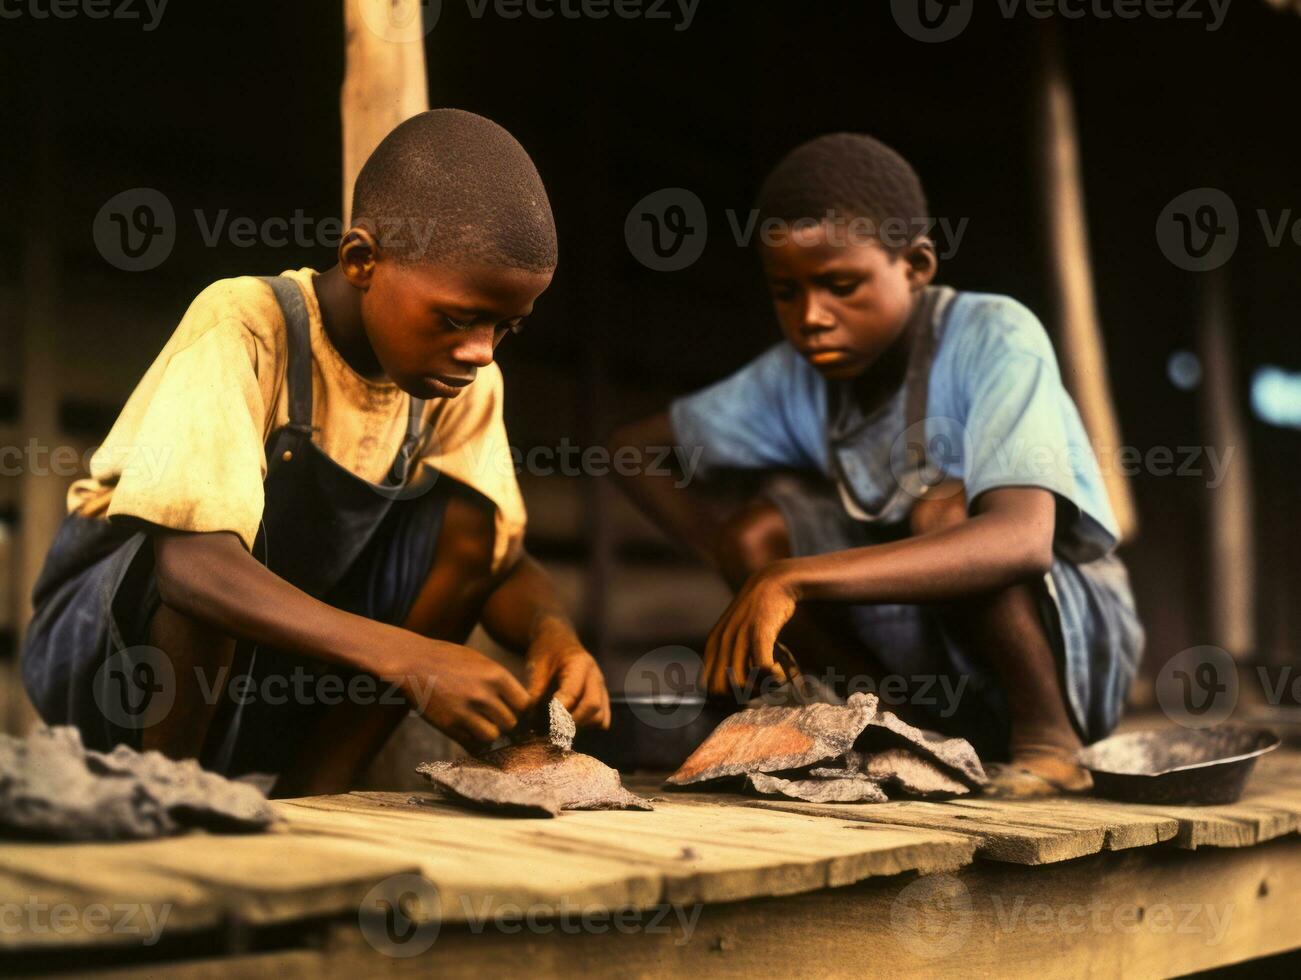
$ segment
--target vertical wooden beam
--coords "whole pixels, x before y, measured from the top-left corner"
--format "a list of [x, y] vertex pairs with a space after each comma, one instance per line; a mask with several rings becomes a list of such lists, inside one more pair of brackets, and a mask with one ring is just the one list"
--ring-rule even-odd
[[[1122, 442], [1108, 378], [1105, 349], [1095, 298], [1086, 219], [1079, 145], [1072, 94], [1059, 31], [1053, 18], [1039, 29], [1036, 135], [1040, 180], [1057, 313], [1057, 347], [1066, 387], [1074, 398], [1095, 451], [1112, 459]], [[1131, 538], [1138, 528], [1131, 489], [1123, 472], [1104, 462], [1103, 479], [1124, 540]]]
[[344, 0], [346, 67], [341, 93], [343, 144], [343, 218], [346, 225], [350, 217], [353, 187], [357, 174], [374, 148], [399, 123], [429, 108], [424, 46], [424, 32], [421, 15], [424, 5], [416, 0]]
[[1256, 592], [1252, 468], [1232, 340], [1233, 331], [1227, 277], [1223, 268], [1203, 274], [1202, 310], [1197, 323], [1197, 350], [1203, 366], [1201, 397], [1202, 428], [1208, 442], [1227, 463], [1220, 486], [1207, 489], [1208, 551], [1207, 583], [1211, 641], [1241, 660], [1256, 652]]
[[[23, 442], [41, 447], [44, 452], [27, 456], [18, 479], [18, 501], [12, 598], [18, 650], [32, 615], [30, 597], [50, 544], [66, 511], [66, 483], [36, 461], [48, 462], [50, 454], [59, 443], [58, 405], [60, 390], [58, 317], [57, 178], [55, 171], [53, 99], [46, 97], [38, 108], [32, 160], [34, 190], [28, 202], [28, 217], [25, 223], [21, 319], [22, 324], [19, 379], [21, 387], [19, 430]], [[16, 671], [2, 684], [8, 694], [3, 723], [6, 730], [23, 733], [35, 717]], [[52, 80], [47, 77], [42, 89], [48, 92]]]

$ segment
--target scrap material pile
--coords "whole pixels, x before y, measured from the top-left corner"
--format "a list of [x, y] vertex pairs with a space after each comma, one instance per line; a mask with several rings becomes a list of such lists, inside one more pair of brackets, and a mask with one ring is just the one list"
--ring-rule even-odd
[[889, 711], [881, 710], [876, 695], [856, 693], [844, 704], [819, 703], [794, 706], [749, 707], [724, 720], [668, 780], [669, 785], [744, 783], [761, 794], [778, 795], [811, 802], [884, 802], [892, 798], [944, 799], [966, 794], [988, 783], [977, 754], [967, 740], [947, 737], [910, 726]]
[[64, 726], [40, 729], [24, 739], [0, 735], [0, 835], [81, 840], [143, 839], [180, 833], [193, 827], [226, 832], [253, 832], [272, 825], [276, 817], [262, 792], [251, 784], [233, 781], [200, 768], [195, 760], [175, 761], [155, 751], [141, 753], [121, 744], [106, 754], [85, 748], [76, 728]]
[[650, 802], [624, 789], [617, 772], [593, 757], [571, 750], [576, 727], [567, 710], [557, 701], [551, 700], [542, 730], [514, 737], [511, 743], [477, 757], [448, 762], [424, 763], [416, 771], [433, 784], [445, 800], [522, 815], [555, 817], [563, 810], [654, 810]]

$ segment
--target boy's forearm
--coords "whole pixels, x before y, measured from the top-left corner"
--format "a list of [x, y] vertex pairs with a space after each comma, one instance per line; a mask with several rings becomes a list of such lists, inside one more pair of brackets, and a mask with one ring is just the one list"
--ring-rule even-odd
[[[717, 565], [718, 522], [714, 518], [712, 505], [703, 495], [689, 486], [684, 486], [678, 473], [650, 472], [646, 469], [640, 469], [633, 475], [616, 474], [619, 486], [650, 519], [673, 540], [687, 548], [707, 564]], [[610, 451], [613, 456], [620, 448], [631, 447], [641, 451], [643, 460], [652, 456], [651, 448], [671, 446], [675, 440], [667, 412], [619, 430], [611, 441]], [[668, 461], [677, 457], [671, 452]]]
[[385, 660], [395, 634], [402, 630], [333, 607], [312, 597], [270, 571], [246, 551], [236, 536], [226, 533], [190, 534], [160, 530], [153, 534], [160, 594], [169, 607], [213, 626], [228, 635], [385, 676], [394, 665]]
[[770, 567], [770, 573], [799, 601], [823, 601], [865, 603], [925, 603], [951, 601], [997, 590], [1045, 573], [1052, 562], [1053, 497], [1048, 491], [1015, 488], [990, 492], [995, 497], [984, 511], [951, 528], [890, 543], [782, 561]]
[[511, 651], [522, 654], [545, 631], [555, 631], [577, 636], [552, 579], [537, 561], [527, 554], [523, 554], [501, 581], [485, 603], [481, 615], [481, 623], [494, 640]]

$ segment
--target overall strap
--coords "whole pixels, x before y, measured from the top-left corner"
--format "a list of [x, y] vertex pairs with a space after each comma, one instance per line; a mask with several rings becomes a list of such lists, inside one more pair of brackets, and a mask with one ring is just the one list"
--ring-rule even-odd
[[312, 392], [310, 336], [310, 322], [304, 297], [299, 284], [283, 276], [259, 277], [270, 286], [282, 310], [286, 322], [287, 354], [286, 383], [288, 387], [289, 429], [310, 437], [312, 430]]
[[389, 482], [398, 485], [404, 484], [409, 476], [411, 464], [416, 454], [420, 440], [425, 400], [409, 396], [409, 403], [407, 427], [404, 439], [392, 464], [389, 475]]

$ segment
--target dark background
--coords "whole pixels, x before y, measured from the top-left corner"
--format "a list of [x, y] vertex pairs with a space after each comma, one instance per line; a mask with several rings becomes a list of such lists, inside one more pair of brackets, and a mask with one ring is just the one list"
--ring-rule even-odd
[[[778, 337], [752, 252], [734, 245], [724, 212], [748, 209], [764, 171], [799, 141], [833, 129], [869, 131], [899, 149], [923, 175], [935, 214], [969, 221], [959, 252], [942, 267], [941, 279], [959, 288], [1012, 294], [1052, 325], [1031, 113], [1037, 24], [1023, 13], [1009, 21], [983, 1], [962, 37], [937, 46], [913, 42], [897, 28], [886, 3], [702, 0], [689, 30], [661, 21], [471, 18], [463, 1], [445, 0], [440, 21], [426, 41], [431, 105], [467, 108], [499, 120], [531, 151], [549, 188], [561, 236], [560, 271], [524, 334], [502, 350], [513, 442], [554, 444], [563, 433], [589, 444], [613, 426], [742, 365]], [[195, 293], [217, 278], [333, 262], [330, 248], [206, 246], [191, 211], [254, 217], [339, 214], [341, 181], [339, 91], [343, 73], [342, 3], [173, 0], [152, 33], [132, 21], [0, 20], [0, 79], [6, 92], [0, 170], [6, 205], [0, 236], [8, 352], [22, 301], [24, 246], [37, 224], [55, 230], [58, 262], [58, 324], [73, 385], [62, 407], [66, 424], [93, 439], [101, 435]], [[1256, 0], [1235, 0], [1218, 33], [1199, 22], [1083, 18], [1062, 24], [1076, 101], [1098, 299], [1123, 435], [1134, 447], [1201, 445], [1197, 392], [1178, 391], [1166, 377], [1169, 354], [1192, 345], [1203, 280], [1166, 262], [1153, 236], [1156, 216], [1184, 190], [1210, 185], [1229, 192], [1243, 217], [1242, 244], [1228, 268], [1244, 405], [1250, 372], [1265, 362], [1301, 370], [1297, 318], [1301, 245], [1268, 248], [1254, 213], [1301, 206], [1301, 169], [1294, 135], [1301, 20]], [[1207, 639], [1205, 480], [1147, 475], [1135, 479], [1142, 531], [1127, 553], [1144, 617], [1151, 628], [1150, 663]], [[1262, 653], [1293, 655], [1299, 537], [1293, 516], [1300, 437], [1252, 420], [1249, 433], [1256, 469]], [[654, 273], [632, 258], [622, 236], [627, 211], [645, 194], [671, 185], [692, 189], [705, 202], [712, 232], [703, 259], [680, 273]], [[90, 226], [102, 203], [123, 189], [157, 187], [175, 204], [179, 231], [175, 252], [152, 273], [118, 272], [95, 252]], [[9, 369], [0, 379], [7, 421], [16, 426], [21, 385], [47, 383]], [[579, 561], [590, 543], [546, 539], [534, 543], [545, 554]]]

